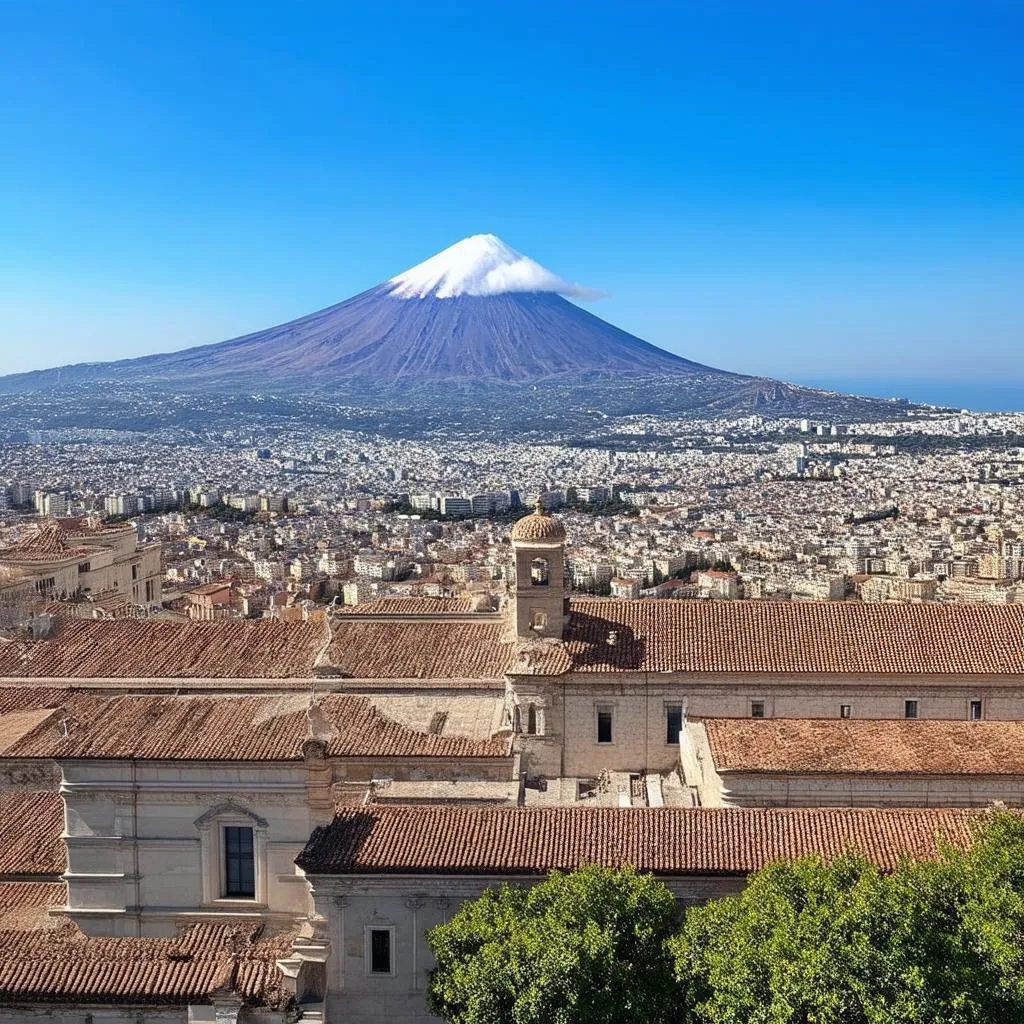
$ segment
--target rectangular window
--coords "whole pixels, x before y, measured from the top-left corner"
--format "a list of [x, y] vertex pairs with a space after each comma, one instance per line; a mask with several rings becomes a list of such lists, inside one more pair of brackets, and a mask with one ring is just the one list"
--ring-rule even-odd
[[851, 718], [851, 704], [840, 704], [840, 719], [847, 719]]
[[904, 715], [905, 719], [918, 719], [918, 700], [905, 700], [905, 708]]
[[370, 973], [375, 974], [392, 974], [392, 930], [388, 928], [372, 928], [370, 932]]
[[602, 743], [609, 744], [613, 742], [613, 735], [612, 722], [613, 714], [611, 709], [597, 709], [597, 742]]
[[225, 871], [225, 896], [230, 898], [247, 899], [255, 899], [255, 871], [253, 829], [249, 827], [225, 826], [224, 831]]
[[667, 744], [673, 745], [679, 743], [679, 736], [682, 730], [682, 705], [671, 705], [666, 708], [667, 737], [666, 740]]
[[752, 701], [750, 705], [750, 716], [753, 718], [765, 718], [765, 703], [762, 701]]
[[972, 721], [981, 721], [983, 717], [983, 709], [981, 700], [971, 700], [969, 708], [969, 719]]
[[132, 580], [138, 580], [138, 565], [132, 565], [131, 569], [132, 571]]

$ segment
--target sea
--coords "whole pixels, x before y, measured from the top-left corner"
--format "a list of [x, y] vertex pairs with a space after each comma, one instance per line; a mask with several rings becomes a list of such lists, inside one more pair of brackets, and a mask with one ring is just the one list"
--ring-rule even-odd
[[873, 397], [890, 398], [904, 398], [915, 403], [932, 404], [975, 412], [1024, 412], [1024, 380], [997, 380], [985, 382], [976, 380], [920, 380], [868, 379], [801, 379], [794, 382], [809, 386]]

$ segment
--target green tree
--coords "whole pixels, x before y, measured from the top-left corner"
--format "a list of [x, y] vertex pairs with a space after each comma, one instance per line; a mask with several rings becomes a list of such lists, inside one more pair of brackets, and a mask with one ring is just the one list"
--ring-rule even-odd
[[979, 1024], [1024, 1022], [1024, 824], [1016, 815], [996, 814], [983, 819], [970, 849], [944, 849], [937, 861], [907, 862], [887, 876], [853, 853], [828, 864], [814, 858], [770, 865], [752, 876], [743, 892], [690, 911], [679, 936], [672, 943], [687, 1021], [696, 1024]]
[[427, 937], [438, 964], [430, 976], [429, 1003], [431, 1011], [453, 1024], [663, 1024], [677, 1019], [680, 1004], [667, 941], [677, 927], [678, 915], [672, 894], [660, 881], [627, 868], [617, 871], [592, 866], [567, 874], [554, 872], [543, 882], [527, 889], [506, 885], [483, 893], [479, 898], [462, 906], [450, 921], [433, 929]]

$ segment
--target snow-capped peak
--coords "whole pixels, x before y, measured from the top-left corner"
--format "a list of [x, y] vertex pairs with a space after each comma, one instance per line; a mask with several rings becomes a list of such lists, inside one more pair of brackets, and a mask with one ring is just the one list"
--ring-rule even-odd
[[595, 298], [599, 293], [564, 280], [515, 250], [493, 234], [479, 234], [463, 239], [423, 262], [390, 279], [387, 284], [392, 286], [391, 294], [396, 298], [410, 299], [431, 297], [445, 299], [462, 295], [487, 296], [511, 292], [554, 293], [582, 298]]

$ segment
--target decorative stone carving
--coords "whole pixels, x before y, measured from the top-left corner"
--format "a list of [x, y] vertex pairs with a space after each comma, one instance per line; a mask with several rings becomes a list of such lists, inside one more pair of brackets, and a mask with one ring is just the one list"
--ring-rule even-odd
[[257, 828], [265, 829], [269, 828], [269, 822], [254, 812], [231, 800], [228, 800], [208, 810], [193, 822], [198, 829], [208, 828], [215, 820], [226, 815], [240, 815], [250, 819]]

